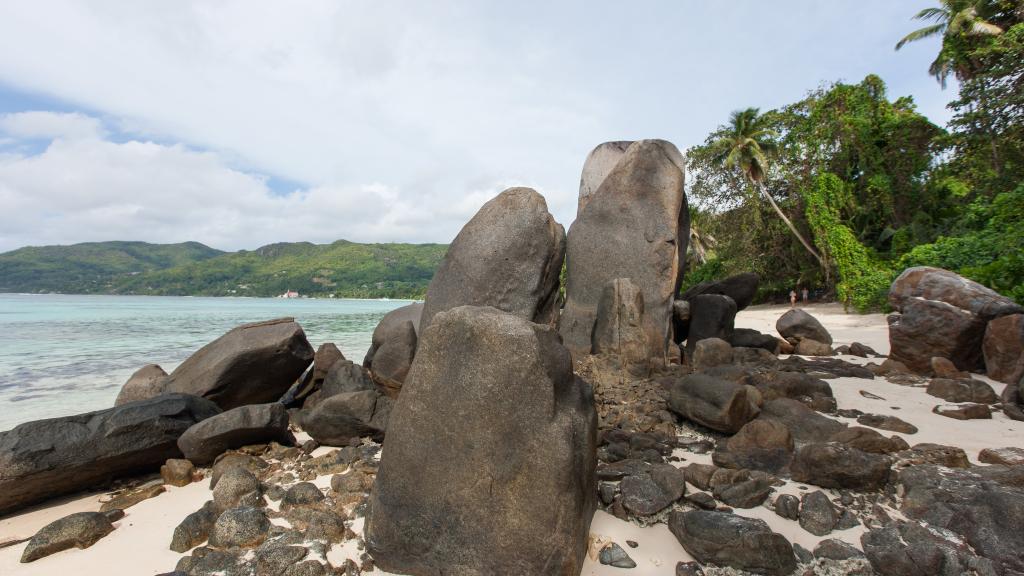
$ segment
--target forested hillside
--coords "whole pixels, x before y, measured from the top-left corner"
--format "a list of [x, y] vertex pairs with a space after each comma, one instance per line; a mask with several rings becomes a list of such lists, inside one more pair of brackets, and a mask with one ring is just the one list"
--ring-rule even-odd
[[194, 242], [169, 245], [157, 245], [138, 242], [109, 242], [24, 248], [0, 255], [0, 292], [35, 292], [175, 295], [250, 296], [275, 296], [292, 289], [304, 295], [350, 297], [421, 297], [447, 247], [440, 244], [360, 244], [342, 241], [327, 245], [304, 243], [283, 243], [268, 245], [252, 251], [222, 252]]

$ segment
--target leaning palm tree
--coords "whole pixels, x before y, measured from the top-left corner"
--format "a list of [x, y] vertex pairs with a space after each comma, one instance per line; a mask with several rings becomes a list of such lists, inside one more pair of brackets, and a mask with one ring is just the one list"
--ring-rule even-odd
[[945, 40], [963, 35], [972, 36], [986, 36], [999, 35], [1004, 31], [1001, 27], [986, 20], [982, 15], [990, 4], [990, 0], [940, 0], [940, 6], [921, 10], [912, 18], [935, 23], [916, 30], [903, 37], [894, 47], [898, 50], [908, 43], [939, 35], [943, 36], [944, 42], [937, 57], [930, 66], [929, 71], [945, 89], [950, 74], [955, 73], [958, 77], [963, 78], [970, 75], [968, 63], [957, 57], [957, 51], [948, 46]]
[[823, 259], [800, 233], [765, 188], [763, 183], [768, 167], [768, 155], [775, 150], [775, 144], [772, 140], [774, 133], [764, 126], [764, 119], [760, 116], [758, 108], [749, 108], [732, 112], [728, 125], [719, 131], [719, 138], [712, 143], [712, 149], [715, 161], [730, 169], [737, 169], [741, 171], [754, 190], [758, 191], [769, 203], [774, 210], [804, 247], [819, 263], [823, 268], [827, 268]]
[[702, 265], [708, 262], [709, 255], [716, 245], [717, 241], [708, 231], [710, 227], [710, 221], [709, 214], [691, 205], [689, 209], [690, 234], [689, 239], [689, 253], [696, 265]]

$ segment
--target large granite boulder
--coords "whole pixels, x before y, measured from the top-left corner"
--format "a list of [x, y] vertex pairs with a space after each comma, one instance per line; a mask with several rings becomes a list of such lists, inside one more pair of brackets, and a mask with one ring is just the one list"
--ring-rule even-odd
[[913, 267], [904, 271], [891, 285], [888, 298], [890, 304], [899, 313], [889, 317], [891, 358], [902, 362], [918, 373], [931, 373], [930, 361], [932, 357], [944, 357], [952, 361], [958, 369], [970, 371], [983, 368], [982, 342], [987, 322], [1002, 316], [1024, 313], [1024, 309], [1011, 300], [980, 284], [943, 269], [928, 267]]
[[757, 273], [747, 272], [725, 278], [721, 280], [707, 281], [696, 284], [683, 293], [680, 299], [688, 301], [700, 294], [714, 294], [728, 296], [734, 301], [738, 310], [742, 310], [749, 306], [756, 295], [760, 279]]
[[790, 467], [793, 480], [799, 482], [805, 482], [828, 488], [866, 490], [877, 490], [883, 488], [889, 477], [892, 459], [886, 455], [866, 452], [835, 442], [808, 443], [797, 450]]
[[644, 303], [642, 290], [627, 278], [620, 278], [611, 281], [606, 285], [599, 304], [592, 339], [592, 352], [617, 359], [622, 367], [641, 373], [647, 372], [649, 365], [648, 347], [644, 330]]
[[689, 219], [684, 190], [684, 158], [672, 144], [658, 140], [644, 140], [632, 143], [586, 202], [569, 231], [566, 256], [567, 270], [566, 301], [560, 322], [560, 330], [568, 350], [577, 358], [592, 352], [592, 337], [602, 293], [609, 282], [618, 278], [628, 278], [642, 290], [645, 311], [643, 324], [648, 356], [656, 363], [666, 363], [670, 340], [674, 298], [680, 285], [689, 233]]
[[565, 248], [564, 228], [549, 214], [544, 198], [534, 190], [527, 188], [510, 188], [484, 204], [474, 217], [464, 226], [450, 246], [428, 288], [419, 324], [421, 331], [429, 326], [437, 313], [460, 306], [491, 306], [541, 324], [555, 324], [558, 314], [559, 283]]
[[765, 401], [758, 419], [776, 421], [787, 427], [792, 435], [795, 443], [799, 446], [809, 443], [820, 442], [844, 429], [846, 425], [817, 412], [802, 402], [791, 398], [778, 397], [771, 400]]
[[178, 438], [177, 445], [186, 458], [194, 464], [203, 465], [213, 462], [219, 455], [229, 450], [251, 444], [267, 443], [272, 441], [287, 445], [294, 444], [295, 440], [288, 427], [289, 417], [284, 405], [277, 403], [240, 406], [206, 419], [191, 426]]
[[737, 434], [718, 443], [711, 457], [715, 465], [727, 468], [759, 470], [775, 474], [786, 470], [793, 456], [795, 445], [789, 429], [779, 421], [756, 418], [744, 425]]
[[400, 389], [414, 358], [417, 344], [420, 318], [423, 310], [423, 303], [413, 303], [388, 312], [379, 322], [372, 335], [372, 342], [363, 362], [363, 366], [371, 370], [375, 381], [384, 386], [394, 389]]
[[308, 398], [320, 390], [325, 378], [333, 365], [339, 361], [344, 361], [345, 357], [334, 343], [325, 343], [320, 346], [315, 353], [312, 366], [308, 367], [303, 375], [283, 397], [280, 401], [287, 406], [300, 405]]
[[115, 406], [119, 406], [130, 402], [152, 398], [162, 394], [167, 374], [159, 365], [150, 364], [141, 368], [131, 375], [120, 391], [115, 401]]
[[888, 315], [891, 359], [901, 362], [914, 372], [928, 374], [931, 370], [931, 358], [936, 356], [949, 358], [959, 370], [972, 370], [980, 368], [983, 362], [981, 345], [987, 322], [975, 314], [942, 301], [909, 298], [902, 301], [902, 313]]
[[889, 303], [894, 309], [902, 311], [906, 303], [916, 298], [944, 302], [959, 309], [967, 311], [986, 321], [1005, 315], [1024, 313], [1024, 308], [1014, 302], [1010, 299], [976, 282], [967, 279], [951, 271], [932, 267], [913, 267], [905, 270], [891, 285], [888, 297]]
[[702, 374], [691, 374], [672, 383], [670, 388], [668, 406], [670, 410], [685, 418], [717, 431], [732, 434], [736, 433], [748, 422], [759, 414], [762, 401], [760, 393], [753, 387], [738, 384]]
[[0, 432], [0, 515], [47, 499], [88, 488], [118, 477], [157, 471], [167, 459], [181, 457], [176, 441], [191, 425], [220, 413], [216, 405], [202, 398], [178, 394], [168, 394], [96, 412], [24, 423], [7, 432]]
[[794, 344], [804, 340], [810, 340], [829, 345], [833, 343], [832, 336], [816, 318], [802, 309], [794, 308], [783, 314], [776, 322], [776, 329], [783, 337]]
[[1013, 467], [990, 466], [982, 468], [980, 472], [929, 465], [907, 467], [899, 473], [898, 483], [906, 490], [901, 510], [909, 518], [925, 522], [937, 529], [946, 530], [958, 535], [980, 555], [992, 561], [997, 574], [1024, 574], [1024, 531], [1024, 489], [989, 479], [998, 477], [995, 473], [988, 477], [981, 472], [999, 472], [998, 468], [1012, 469]]
[[278, 401], [313, 361], [314, 352], [301, 327], [291, 317], [267, 321], [241, 325], [205, 346], [188, 358], [167, 377], [164, 391], [189, 394], [210, 399], [225, 410], [248, 404], [258, 404]]
[[590, 152], [585, 160], [581, 176], [578, 203], [577, 217], [582, 213], [586, 205], [621, 159], [633, 141], [613, 141], [600, 144]]
[[38, 531], [30, 540], [23, 553], [20, 562], [28, 563], [61, 551], [73, 548], [85, 549], [91, 546], [115, 529], [107, 515], [99, 512], [79, 512], [68, 515], [48, 524]]
[[767, 523], [760, 519], [748, 518], [735, 514], [716, 511], [693, 510], [688, 512], [674, 511], [669, 515], [668, 524], [670, 530], [685, 550], [700, 562], [732, 567], [751, 572], [773, 576], [787, 576], [795, 570], [797, 565], [792, 545], [784, 536], [771, 530]]
[[299, 412], [298, 421], [303, 430], [321, 445], [338, 446], [347, 446], [351, 440], [369, 436], [378, 441], [383, 439], [393, 404], [393, 400], [377, 390], [362, 390], [336, 394], [321, 401], [312, 409]]
[[369, 508], [365, 534], [366, 546], [377, 566], [386, 571], [410, 574], [579, 574], [586, 550], [590, 523], [596, 504], [596, 415], [591, 387], [573, 375], [570, 356], [553, 329], [489, 307], [460, 307], [439, 314], [423, 330], [414, 364], [393, 410]]
[[996, 380], [1010, 384], [1017, 384], [1024, 376], [1024, 314], [1013, 314], [996, 318], [988, 322], [986, 329], [982, 348], [987, 375]]

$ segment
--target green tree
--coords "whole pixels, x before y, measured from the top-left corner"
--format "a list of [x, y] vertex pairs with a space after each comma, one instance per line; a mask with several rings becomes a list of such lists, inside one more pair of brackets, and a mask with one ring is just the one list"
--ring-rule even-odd
[[999, 2], [988, 0], [941, 0], [939, 7], [924, 8], [912, 18], [934, 23], [909, 33], [897, 42], [895, 48], [899, 51], [905, 44], [940, 35], [943, 37], [942, 48], [928, 70], [941, 84], [945, 89], [950, 73], [961, 79], [970, 77], [978, 67], [967, 57], [963, 40], [970, 37], [999, 35], [1004, 29], [990, 20], [998, 11]]
[[757, 107], [732, 112], [729, 124], [720, 128], [711, 147], [715, 159], [728, 169], [737, 170], [743, 174], [751, 187], [767, 200], [774, 211], [808, 252], [825, 268], [825, 262], [793, 224], [765, 188], [763, 183], [769, 166], [768, 155], [775, 150], [775, 144], [772, 139], [775, 135], [767, 126]]

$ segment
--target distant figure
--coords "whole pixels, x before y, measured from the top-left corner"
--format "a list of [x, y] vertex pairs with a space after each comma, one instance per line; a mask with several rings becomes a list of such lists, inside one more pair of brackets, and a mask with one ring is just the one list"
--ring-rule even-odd
[[790, 296], [791, 306], [793, 308], [795, 308], [795, 306], [797, 298], [797, 294], [795, 290], [791, 290], [789, 296]]
[[802, 291], [802, 299], [803, 303], [807, 303], [808, 301], [809, 296], [809, 292], [807, 288], [805, 286]]

